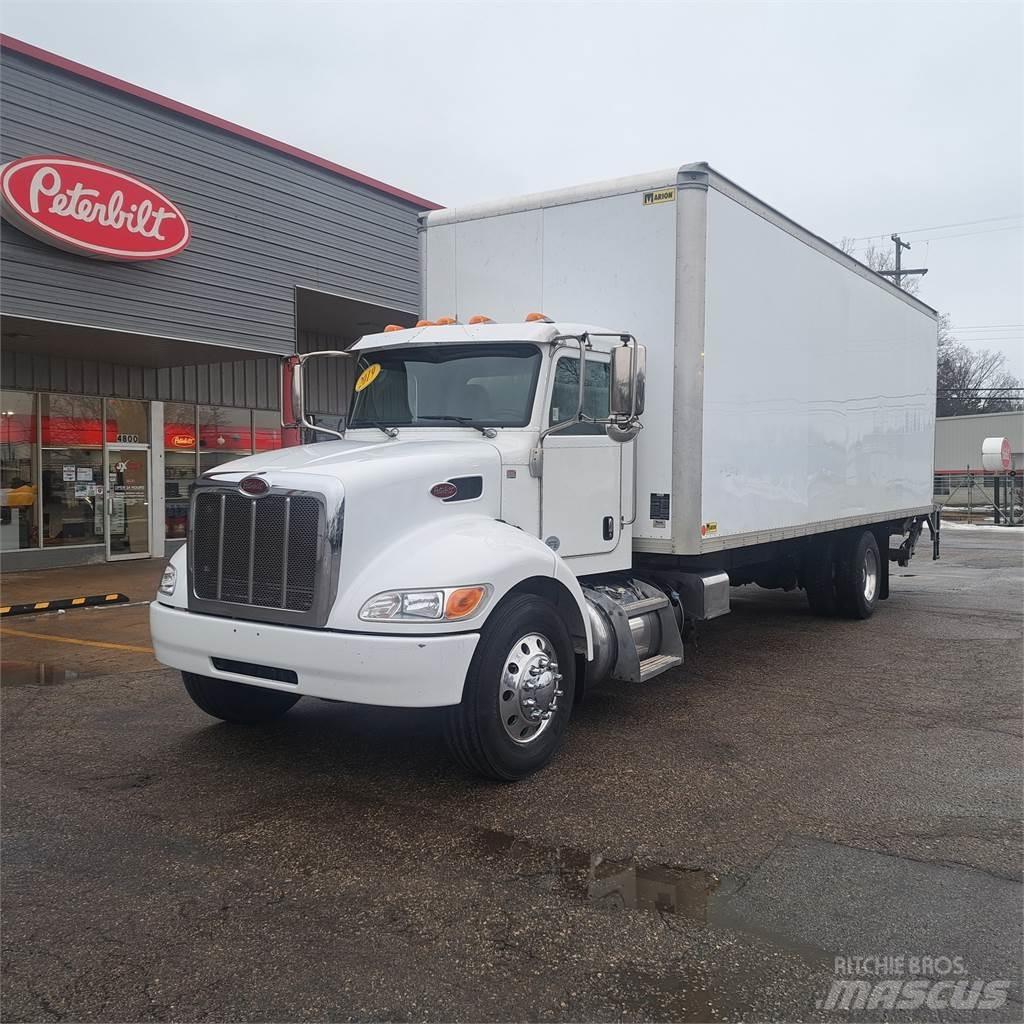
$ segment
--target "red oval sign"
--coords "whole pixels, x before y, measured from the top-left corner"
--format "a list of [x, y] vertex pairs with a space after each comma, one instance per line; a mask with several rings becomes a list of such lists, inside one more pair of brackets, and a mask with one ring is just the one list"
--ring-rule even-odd
[[238, 486], [243, 492], [252, 496], [256, 496], [265, 494], [270, 490], [270, 486], [269, 482], [262, 478], [255, 476], [249, 476], [241, 480]]
[[193, 448], [195, 445], [195, 436], [186, 434], [176, 434], [171, 437], [171, 445], [175, 448]]
[[430, 494], [435, 497], [444, 500], [454, 497], [458, 492], [458, 488], [453, 484], [449, 482], [441, 482], [432, 486], [430, 490]]
[[29, 156], [0, 167], [0, 211], [9, 222], [34, 237], [62, 249], [106, 260], [138, 261], [168, 258], [184, 250], [190, 239], [190, 227], [181, 211], [157, 190], [119, 170], [86, 160], [59, 156]]

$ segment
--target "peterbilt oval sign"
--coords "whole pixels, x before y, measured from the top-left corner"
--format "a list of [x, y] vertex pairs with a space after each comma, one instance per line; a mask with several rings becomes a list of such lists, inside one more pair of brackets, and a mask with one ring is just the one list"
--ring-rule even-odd
[[105, 260], [138, 261], [168, 258], [184, 250], [190, 239], [190, 226], [177, 206], [155, 189], [124, 172], [90, 161], [66, 156], [28, 156], [0, 167], [0, 211], [7, 220], [26, 233], [59, 248]]

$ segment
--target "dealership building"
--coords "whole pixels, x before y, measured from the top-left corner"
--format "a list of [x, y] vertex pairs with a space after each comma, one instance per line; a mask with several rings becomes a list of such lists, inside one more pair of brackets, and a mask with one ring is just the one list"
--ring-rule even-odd
[[[14, 39], [0, 36], [4, 108], [0, 137], [2, 212], [0, 383], [0, 550], [6, 570], [165, 555], [185, 536], [190, 488], [197, 475], [224, 461], [281, 445], [278, 386], [280, 358], [298, 352], [342, 348], [389, 323], [412, 324], [419, 308], [417, 213], [438, 206], [420, 197]], [[328, 421], [343, 411], [351, 383], [347, 360], [329, 360], [310, 382], [307, 406]]]

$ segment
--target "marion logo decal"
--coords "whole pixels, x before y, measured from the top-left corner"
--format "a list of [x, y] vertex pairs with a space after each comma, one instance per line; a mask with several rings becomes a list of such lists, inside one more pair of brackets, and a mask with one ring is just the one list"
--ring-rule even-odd
[[169, 199], [150, 186], [115, 168], [75, 158], [56, 156], [30, 156], [0, 167], [0, 213], [12, 224], [36, 238], [61, 249], [105, 260], [140, 261], [168, 258], [184, 250], [190, 239], [190, 228], [183, 214]]

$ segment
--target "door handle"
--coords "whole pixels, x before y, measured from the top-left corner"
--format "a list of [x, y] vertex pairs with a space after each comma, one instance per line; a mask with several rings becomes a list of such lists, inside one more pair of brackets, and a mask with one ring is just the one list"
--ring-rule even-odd
[[606, 516], [603, 520], [603, 536], [604, 540], [609, 541], [614, 539], [614, 516]]

